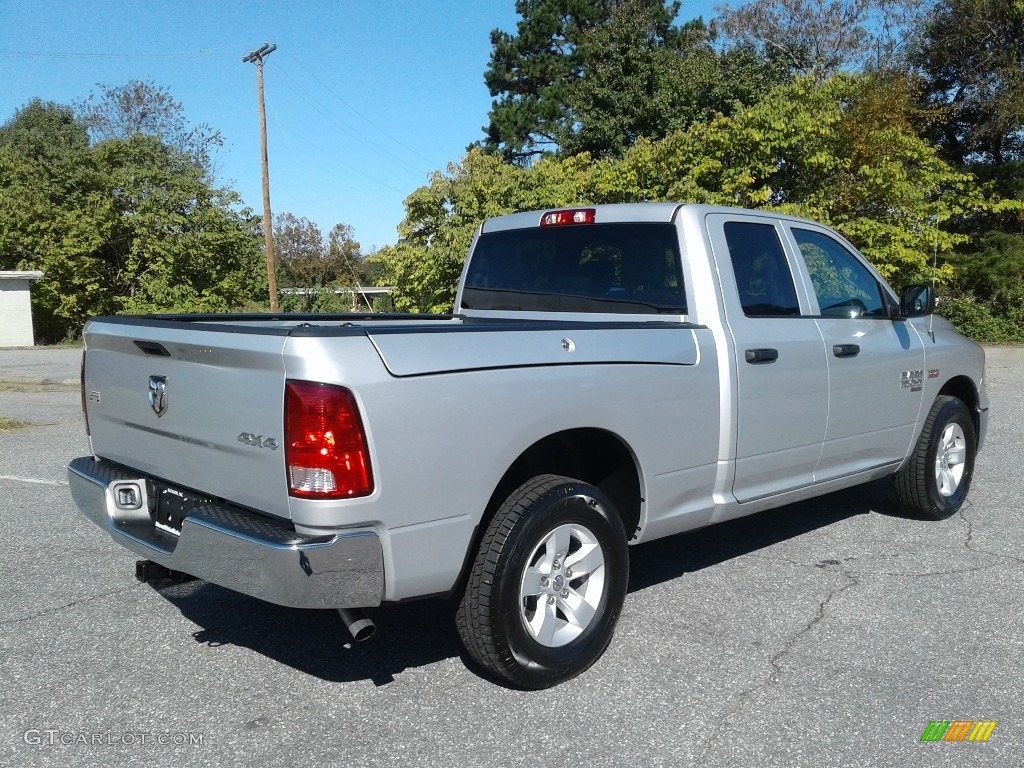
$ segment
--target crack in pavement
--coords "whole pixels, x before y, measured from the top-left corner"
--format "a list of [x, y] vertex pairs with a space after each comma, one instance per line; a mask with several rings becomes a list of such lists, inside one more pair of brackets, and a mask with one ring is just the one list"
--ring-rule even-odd
[[769, 660], [773, 668], [773, 672], [768, 681], [760, 687], [776, 683], [782, 671], [780, 661], [791, 653], [795, 644], [825, 618], [827, 606], [836, 596], [860, 583], [860, 578], [854, 574], [858, 572], [840, 571], [840, 575], [847, 581], [841, 586], [833, 585], [824, 599], [819, 604], [816, 615], [799, 631], [790, 637], [783, 645], [782, 649]]
[[[821, 622], [827, 617], [829, 605], [837, 596], [861, 583], [861, 577], [869, 576], [912, 577], [911, 578], [953, 575], [1004, 567], [1005, 561], [971, 567], [922, 572], [890, 571], [871, 571], [844, 569], [838, 571], [840, 579], [832, 583], [826, 595], [819, 603], [816, 613], [803, 627], [786, 638], [781, 647], [768, 661], [771, 671], [763, 681], [739, 692], [733, 705], [718, 718], [718, 724], [705, 741], [696, 759], [695, 765], [702, 765], [706, 757], [716, 745], [725, 729], [733, 717], [744, 711], [755, 694], [777, 684], [784, 671], [783, 662], [794, 650], [797, 644]], [[973, 523], [966, 513], [970, 502], [964, 504], [958, 512], [960, 518], [967, 527], [961, 549], [973, 555], [987, 555], [1001, 560], [1020, 563], [1024, 562], [1022, 558], [981, 549], [975, 546], [973, 540]], [[815, 563], [800, 562], [789, 557], [752, 554], [748, 557], [777, 562], [783, 562], [801, 568], [827, 569], [831, 566], [839, 566], [856, 558], [847, 558], [843, 561], [830, 559]]]
[[[829, 605], [835, 597], [860, 583], [858, 572], [852, 572], [843, 570], [838, 573], [846, 583], [833, 583], [824, 598], [819, 602], [815, 615], [800, 629], [783, 642], [782, 648], [767, 661], [772, 667], [771, 673], [760, 683], [740, 692], [733, 707], [719, 718], [718, 725], [708, 738], [696, 759], [695, 765], [699, 766], [716, 743], [731, 718], [745, 709], [748, 702], [754, 694], [776, 684], [783, 671], [780, 662], [793, 651], [796, 644], [819, 623], [824, 620]], [[784, 560], [800, 567], [821, 567], [817, 565], [811, 566], [784, 558], [766, 558], [762, 559]]]
[[[966, 573], [1002, 567], [1004, 563], [994, 563], [972, 567], [956, 568], [944, 570], [919, 572], [907, 571], [867, 570], [843, 570], [844, 573], [863, 575], [877, 575], [915, 578]], [[760, 555], [750, 555], [750, 557], [776, 562], [784, 562], [802, 568], [824, 569], [829, 565], [841, 565], [840, 561], [833, 560], [810, 564], [793, 560], [789, 558]], [[987, 554], [1008, 559], [1015, 560], [1012, 556], [1004, 556], [979, 550], [972, 550], [973, 553]], [[843, 562], [848, 562], [856, 558], [848, 558]], [[905, 553], [909, 555], [915, 553]]]
[[76, 599], [66, 604], [45, 609], [30, 615], [11, 619], [0, 620], [0, 627], [4, 627], [33, 620], [51, 615], [70, 608], [107, 597], [120, 594], [135, 589], [134, 585], [131, 585], [107, 592]]
[[969, 498], [959, 509], [957, 515], [967, 525], [967, 530], [963, 545], [964, 550], [977, 554], [984, 554], [1013, 562], [1024, 563], [1024, 558], [977, 548], [973, 544], [973, 522], [965, 515], [965, 509], [974, 506]]
[[959, 509], [957, 513], [959, 518], [966, 524], [967, 528], [966, 536], [964, 542], [964, 549], [970, 551], [974, 551], [971, 545], [973, 537], [973, 524], [971, 520], [966, 517], [965, 510], [969, 503], [965, 502]]

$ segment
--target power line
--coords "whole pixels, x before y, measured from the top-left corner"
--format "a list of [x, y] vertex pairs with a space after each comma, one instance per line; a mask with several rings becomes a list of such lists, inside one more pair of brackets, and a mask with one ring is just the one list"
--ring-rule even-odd
[[352, 165], [337, 155], [306, 136], [292, 129], [287, 128], [281, 121], [275, 108], [273, 100], [269, 100], [268, 106], [276, 122], [289, 144], [293, 136], [297, 139], [355, 173], [370, 181], [399, 194], [405, 195], [408, 191], [397, 188], [380, 179], [373, 176]]
[[381, 134], [389, 139], [393, 142], [407, 151], [418, 160], [423, 161], [424, 159], [420, 154], [418, 150], [413, 149], [389, 133], [383, 128], [375, 123], [356, 109], [325, 83], [313, 72], [297, 61], [298, 66], [305, 70], [313, 80], [320, 84], [323, 90], [335, 97], [340, 103]]
[[333, 122], [356, 139], [375, 151], [395, 165], [407, 171], [420, 178], [426, 177], [429, 173], [422, 168], [414, 167], [356, 129], [322, 103], [312, 94], [288, 76], [286, 71], [283, 76], [286, 84], [293, 92], [308, 103], [320, 115]]
[[95, 52], [56, 52], [0, 50], [0, 57], [21, 58], [49, 58], [60, 59], [77, 58], [100, 59], [175, 58], [202, 57], [213, 55], [229, 55], [224, 50], [211, 48], [184, 52], [135, 52], [131, 53]]

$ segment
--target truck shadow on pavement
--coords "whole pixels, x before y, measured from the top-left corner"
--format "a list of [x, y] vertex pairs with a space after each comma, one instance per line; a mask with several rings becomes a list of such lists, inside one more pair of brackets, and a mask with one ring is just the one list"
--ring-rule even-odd
[[815, 498], [640, 545], [631, 552], [629, 592], [635, 592], [776, 544], [831, 525], [849, 518], [874, 512], [886, 516], [903, 517], [891, 492], [889, 480], [881, 480]]
[[[151, 585], [190, 621], [202, 628], [192, 634], [200, 651], [214, 651], [225, 646], [245, 647], [274, 661], [320, 679], [332, 682], [372, 681], [377, 686], [387, 685], [404, 670], [426, 666], [460, 656], [466, 661], [454, 626], [455, 602], [450, 599], [430, 599], [372, 609], [371, 614], [379, 630], [369, 642], [354, 644], [336, 611], [290, 609], [271, 604], [201, 581], [178, 583], [163, 581]], [[779, 543], [849, 518], [874, 512], [885, 515], [897, 515], [895, 502], [889, 497], [888, 484], [882, 481], [641, 545], [632, 551], [629, 592], [635, 592]]]

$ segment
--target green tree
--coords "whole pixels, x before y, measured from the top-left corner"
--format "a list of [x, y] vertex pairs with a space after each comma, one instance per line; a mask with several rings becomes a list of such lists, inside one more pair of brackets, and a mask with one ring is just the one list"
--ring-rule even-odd
[[641, 137], [657, 139], [719, 113], [729, 114], [742, 105], [752, 103], [783, 79], [784, 70], [754, 56], [751, 46], [739, 46], [720, 53], [714, 46], [714, 31], [698, 19], [676, 28], [672, 24], [678, 5], [669, 7], [645, 0], [625, 0], [613, 6], [608, 22], [591, 28], [582, 36], [577, 53], [586, 66], [582, 74], [566, 92], [566, 106], [573, 121], [570, 128], [557, 136], [562, 155], [587, 151], [594, 157], [620, 156]]
[[188, 156], [153, 136], [137, 134], [127, 140], [111, 139], [100, 143], [92, 150], [99, 168], [105, 176], [114, 213], [110, 234], [98, 252], [106, 265], [106, 280], [120, 308], [129, 313], [166, 312], [225, 312], [249, 300], [259, 272], [260, 248], [253, 236], [251, 214], [238, 210], [241, 201], [236, 192], [207, 184], [204, 171]]
[[278, 282], [281, 287], [294, 288], [308, 288], [326, 285], [334, 279], [334, 270], [327, 258], [322, 233], [318, 225], [308, 219], [287, 212], [279, 214], [274, 218], [273, 227], [274, 252], [277, 262]]
[[337, 223], [328, 234], [328, 257], [335, 266], [336, 272], [335, 279], [338, 285], [354, 287], [373, 285], [375, 277], [373, 271], [367, 264], [359, 242], [355, 240], [353, 228], [349, 224]]
[[611, 0], [516, 0], [516, 10], [520, 17], [515, 35], [496, 29], [491, 32], [492, 54], [483, 78], [492, 96], [498, 98], [492, 103], [484, 146], [501, 151], [506, 160], [521, 162], [558, 146], [559, 137], [571, 129], [571, 119], [565, 107], [568, 89], [583, 71], [584, 63], [579, 56], [578, 47], [584, 32], [608, 18]]
[[484, 147], [501, 152], [506, 161], [524, 164], [547, 152], [568, 155], [586, 151], [596, 158], [619, 156], [640, 137], [657, 138], [720, 112], [728, 114], [741, 105], [752, 103], [782, 79], [785, 69], [770, 60], [757, 58], [752, 46], [737, 46], [720, 52], [715, 44], [715, 31], [700, 19], [678, 26], [674, 23], [681, 4], [650, 0], [537, 0], [516, 4], [521, 17], [515, 36], [496, 29], [492, 34], [493, 52], [485, 78], [494, 100]]
[[71, 108], [36, 98], [17, 111], [10, 121], [0, 127], [0, 145], [13, 149], [25, 157], [35, 159], [53, 158], [70, 151], [84, 151], [88, 146], [87, 126], [77, 120]]
[[[1017, 0], [940, 0], [931, 9], [911, 58], [923, 83], [920, 100], [929, 117], [921, 123], [923, 135], [937, 144], [945, 161], [991, 183], [1000, 196], [1024, 201], [1024, 4]], [[967, 239], [950, 259], [956, 270], [955, 290], [961, 295], [946, 306], [952, 317], [976, 337], [999, 341], [1024, 337], [1024, 325], [1019, 302], [1024, 293], [1024, 216], [1019, 207], [1004, 207], [956, 223]]]
[[981, 301], [993, 301], [1006, 303], [1010, 294], [1024, 292], [1024, 237], [1001, 231], [990, 231], [971, 243], [972, 247], [952, 257], [951, 261], [957, 271], [957, 284], [963, 291], [968, 292]]
[[[780, 86], [756, 104], [694, 124], [658, 140], [640, 139], [623, 157], [594, 161], [586, 153], [569, 157], [546, 157], [526, 168], [504, 164], [500, 157], [474, 150], [407, 198], [400, 243], [378, 254], [395, 289], [395, 307], [404, 310], [449, 312], [458, 278], [475, 229], [484, 218], [511, 212], [595, 203], [662, 200], [774, 209], [830, 223], [862, 250], [895, 285], [934, 277], [949, 284], [955, 272], [947, 257], [967, 239], [957, 225], [986, 212], [1020, 209], [1021, 203], [999, 197], [969, 174], [950, 166], [914, 129], [920, 114], [907, 80], [891, 75], [833, 77], [820, 84], [808, 77]], [[936, 272], [931, 265], [936, 248], [943, 259]]]
[[369, 270], [365, 266], [360, 244], [355, 240], [351, 226], [343, 223], [336, 224], [329, 233], [325, 244], [322, 232], [316, 223], [288, 212], [275, 216], [274, 227], [275, 252], [278, 256], [279, 285], [290, 290], [281, 300], [285, 311], [314, 312], [341, 312], [351, 309], [353, 302], [350, 292], [338, 293], [341, 288], [356, 288], [370, 284]]
[[85, 125], [69, 108], [36, 100], [17, 112], [0, 130], [0, 268], [42, 269], [45, 277], [33, 286], [33, 306], [38, 337], [49, 342], [77, 336], [88, 316], [119, 312], [188, 311], [222, 311], [249, 304], [260, 284], [260, 247], [251, 213], [241, 208], [237, 193], [211, 185], [206, 169], [191, 155], [180, 151], [156, 137], [137, 132], [127, 138], [111, 138], [90, 146]]
[[44, 269], [44, 279], [32, 285], [34, 322], [38, 337], [56, 342], [68, 335], [75, 335], [87, 316], [114, 310], [111, 288], [104, 283], [104, 263], [97, 253], [110, 232], [113, 213], [102, 175], [89, 150], [85, 127], [75, 119], [70, 108], [34, 99], [0, 128], [0, 237], [0, 269]]
[[[683, 58], [675, 50], [684, 33], [671, 25], [679, 4], [667, 7], [659, 0], [624, 0], [611, 6], [607, 20], [586, 30], [580, 35], [575, 54], [582, 65], [581, 72], [564, 91], [565, 110], [568, 120], [556, 127], [554, 138], [563, 154], [575, 154], [584, 151], [597, 155], [619, 155], [640, 136], [661, 137], [674, 120], [673, 109], [679, 106], [667, 84], [681, 79]], [[693, 26], [694, 47], [704, 44], [705, 30], [702, 24]]]
[[924, 79], [923, 102], [938, 113], [929, 136], [941, 147], [947, 161], [961, 166], [968, 165], [983, 173], [985, 165], [1008, 171], [1010, 188], [1022, 193], [1020, 163], [1024, 158], [1024, 4], [1017, 0], [940, 0], [927, 15], [923, 38], [911, 57]]
[[544, 157], [529, 168], [505, 164], [500, 157], [475, 148], [459, 163], [449, 164], [447, 173], [435, 172], [429, 184], [414, 191], [405, 201], [406, 214], [399, 228], [400, 239], [397, 245], [383, 248], [371, 258], [382, 268], [382, 280], [395, 288], [392, 299], [398, 311], [430, 312], [450, 312], [458, 279], [475, 231], [483, 219], [516, 211], [591, 202], [600, 194], [615, 195], [617, 180], [607, 176], [609, 163], [592, 163], [587, 153], [567, 158]]
[[880, 76], [836, 76], [819, 85], [807, 77], [778, 88], [761, 102], [730, 117], [721, 116], [653, 144], [639, 146], [624, 159], [641, 181], [642, 198], [693, 201], [748, 207], [767, 207], [816, 219], [834, 226], [856, 245], [896, 284], [933, 277], [948, 283], [953, 277], [953, 267], [944, 261], [935, 275], [930, 266], [935, 249], [945, 257], [968, 239], [957, 225], [977, 215], [1019, 208], [1019, 204], [993, 194], [969, 174], [942, 161], [936, 149], [918, 136], [912, 125], [916, 114], [911, 93], [897, 77]]

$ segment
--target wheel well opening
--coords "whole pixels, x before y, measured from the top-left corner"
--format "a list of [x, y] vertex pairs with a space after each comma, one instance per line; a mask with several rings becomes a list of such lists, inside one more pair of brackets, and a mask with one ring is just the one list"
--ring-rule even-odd
[[634, 457], [626, 445], [614, 434], [601, 429], [583, 428], [554, 434], [537, 442], [521, 454], [506, 472], [493, 493], [480, 526], [483, 530], [503, 501], [520, 485], [533, 477], [543, 474], [556, 474], [580, 480], [595, 486], [611, 499], [622, 520], [627, 539], [632, 538], [639, 524], [642, 504], [639, 477]]
[[976, 434], [980, 436], [980, 429], [978, 407], [978, 394], [973, 382], [967, 377], [960, 376], [952, 379], [944, 384], [938, 394], [957, 397], [965, 403], [970, 411]]

